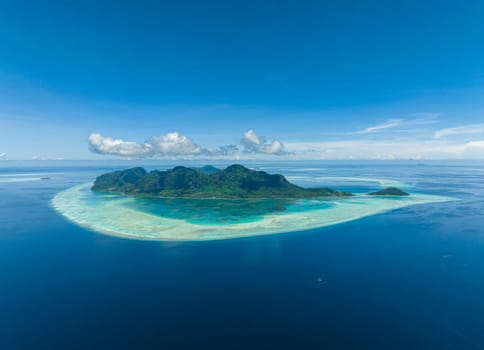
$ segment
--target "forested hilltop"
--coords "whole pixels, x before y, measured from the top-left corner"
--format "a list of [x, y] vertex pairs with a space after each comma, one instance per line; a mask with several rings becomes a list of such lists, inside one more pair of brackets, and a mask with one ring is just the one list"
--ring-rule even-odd
[[351, 196], [353, 194], [338, 191], [328, 188], [305, 188], [292, 184], [282, 175], [277, 174], [273, 175], [266, 172], [253, 170], [238, 164], [234, 164], [224, 169], [218, 169], [212, 166], [207, 166], [199, 168], [193, 168], [178, 166], [170, 170], [162, 171], [155, 170], [148, 172], [143, 168], [139, 167], [107, 173], [96, 178], [92, 190], [98, 192], [109, 192], [130, 195], [158, 197], [185, 198], [214, 198], [237, 199], [282, 198], [294, 198], [341, 197]]

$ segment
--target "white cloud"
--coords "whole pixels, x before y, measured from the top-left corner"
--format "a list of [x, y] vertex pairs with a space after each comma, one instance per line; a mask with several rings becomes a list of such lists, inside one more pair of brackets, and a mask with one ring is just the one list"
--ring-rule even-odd
[[0, 160], [6, 160], [7, 158], [6, 157], [6, 153], [5, 152], [1, 152], [0, 155]]
[[484, 159], [484, 140], [480, 140], [476, 141], [471, 141], [466, 143], [462, 148], [462, 154], [466, 155], [470, 157], [475, 158]]
[[149, 139], [146, 143], [152, 150], [153, 155], [164, 156], [194, 155], [202, 154], [203, 149], [187, 137], [176, 132], [172, 132], [165, 135], [159, 136], [154, 136]]
[[284, 149], [284, 145], [281, 141], [277, 140], [271, 141], [273, 142], [268, 142], [264, 136], [260, 137], [251, 129], [245, 132], [241, 140], [241, 143], [244, 148], [244, 152], [249, 153], [255, 153], [273, 155], [281, 155], [285, 153]]
[[484, 149], [484, 140], [480, 141], [471, 141], [465, 144], [465, 148], [468, 149]]
[[197, 156], [220, 156], [229, 155], [237, 151], [236, 145], [228, 145], [213, 149], [207, 149], [201, 147], [189, 138], [177, 132], [173, 132], [163, 135], [157, 136], [153, 136], [143, 143], [139, 143], [131, 141], [126, 141], [122, 139], [114, 139], [110, 137], [105, 137], [96, 133], [91, 134], [88, 139], [90, 150], [95, 153], [107, 155], [112, 155], [124, 157], [158, 157]]
[[434, 138], [441, 138], [447, 136], [455, 135], [470, 134], [477, 134], [484, 133], [484, 124], [471, 124], [469, 125], [465, 125], [451, 128], [447, 128], [439, 130], [434, 133]]
[[414, 113], [409, 116], [413, 117], [405, 119], [401, 118], [388, 119], [383, 123], [367, 127], [367, 128], [354, 132], [349, 134], [369, 134], [378, 133], [387, 130], [387, 129], [400, 128], [400, 131], [409, 131], [407, 130], [401, 130], [401, 127], [410, 127], [421, 126], [436, 123], [439, 119], [440, 113], [421, 112], [419, 113]]
[[105, 137], [97, 133], [93, 133], [88, 137], [89, 147], [92, 152], [100, 154], [113, 155], [127, 157], [134, 157], [153, 156], [153, 150], [150, 145], [146, 143], [142, 144], [130, 141], [126, 141], [121, 139], [114, 139], [110, 137]]
[[365, 128], [365, 129], [354, 132], [352, 133], [355, 134], [366, 134], [379, 132], [381, 131], [399, 126], [402, 124], [402, 119], [390, 119], [385, 122], [381, 124], [376, 125]]

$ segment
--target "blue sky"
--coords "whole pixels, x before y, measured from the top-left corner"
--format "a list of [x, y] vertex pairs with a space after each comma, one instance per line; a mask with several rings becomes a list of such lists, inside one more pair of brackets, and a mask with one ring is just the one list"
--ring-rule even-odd
[[115, 157], [310, 159], [409, 159], [484, 158], [484, 1], [479, 1], [180, 1], [86, 1], [69, 3], [64, 1], [0, 1], [0, 159], [106, 159]]

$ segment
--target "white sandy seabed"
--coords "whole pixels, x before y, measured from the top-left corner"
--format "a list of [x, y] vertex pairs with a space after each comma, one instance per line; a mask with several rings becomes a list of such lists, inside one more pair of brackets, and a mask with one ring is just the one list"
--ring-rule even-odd
[[379, 197], [362, 195], [344, 199], [324, 200], [325, 205], [320, 209], [314, 209], [305, 211], [277, 213], [264, 216], [261, 220], [252, 222], [232, 224], [215, 224], [211, 225], [190, 223], [180, 219], [168, 218], [133, 209], [133, 206], [127, 206], [133, 198], [122, 196], [108, 196], [104, 199], [95, 196], [90, 190], [91, 184], [84, 184], [67, 189], [57, 194], [53, 199], [52, 203], [55, 209], [68, 219], [82, 226], [103, 234], [133, 239], [146, 240], [173, 241], [198, 241], [226, 239], [300, 231], [342, 223], [400, 208], [421, 204], [451, 201], [456, 199], [449, 197], [421, 194], [414, 194], [403, 197]]

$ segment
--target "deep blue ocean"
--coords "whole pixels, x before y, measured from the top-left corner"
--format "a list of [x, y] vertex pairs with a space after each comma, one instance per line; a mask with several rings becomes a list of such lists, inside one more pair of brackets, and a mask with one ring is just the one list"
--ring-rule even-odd
[[[397, 180], [412, 185], [408, 190], [457, 197], [459, 201], [413, 206], [339, 225], [303, 232], [229, 240], [185, 243], [138, 241], [107, 236], [87, 230], [68, 221], [51, 207], [51, 198], [61, 190], [89, 181], [105, 171], [137, 165], [132, 162], [22, 162], [0, 161], [0, 350], [33, 349], [466, 349], [484, 349], [484, 162], [311, 162], [246, 164], [271, 172], [281, 173], [303, 185], [312, 185], [315, 178], [340, 176]], [[144, 164], [148, 169], [165, 168], [179, 164], [152, 162]]]

